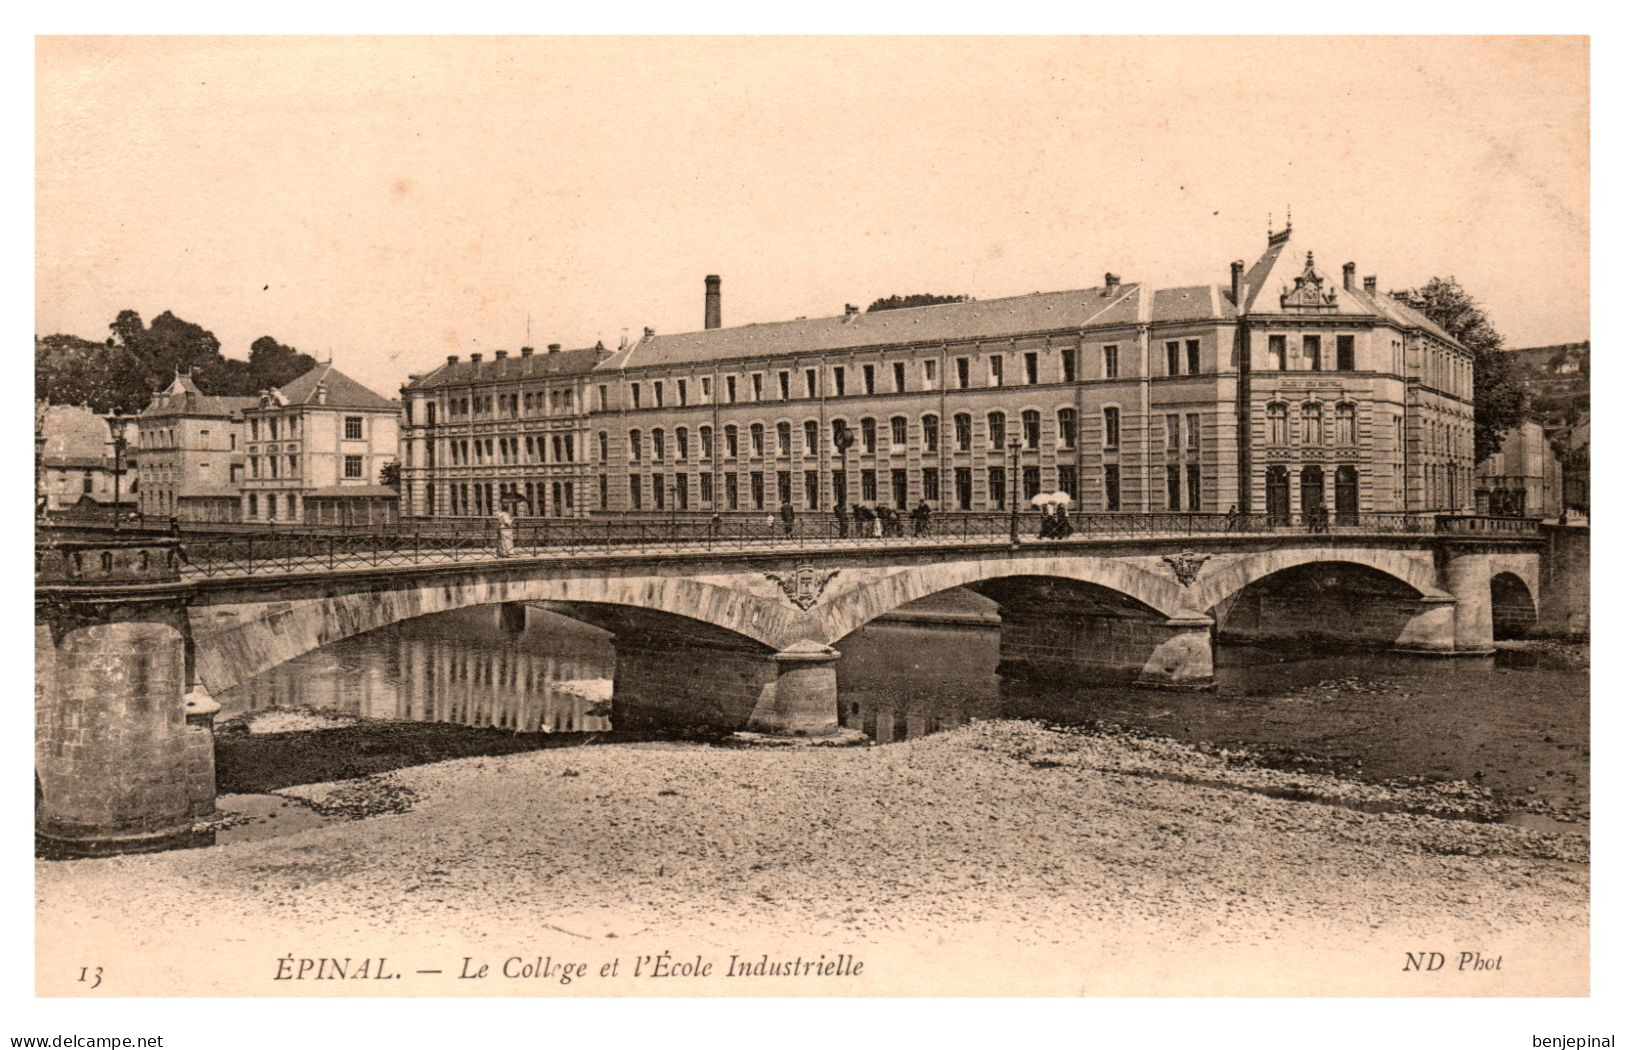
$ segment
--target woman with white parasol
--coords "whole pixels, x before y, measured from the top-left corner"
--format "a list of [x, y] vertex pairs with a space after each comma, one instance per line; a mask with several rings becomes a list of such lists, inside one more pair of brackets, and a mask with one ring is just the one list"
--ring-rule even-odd
[[1071, 498], [1066, 492], [1039, 493], [1031, 501], [1032, 505], [1043, 511], [1038, 534], [1039, 539], [1065, 539], [1074, 531], [1068, 519], [1065, 508], [1070, 504]]

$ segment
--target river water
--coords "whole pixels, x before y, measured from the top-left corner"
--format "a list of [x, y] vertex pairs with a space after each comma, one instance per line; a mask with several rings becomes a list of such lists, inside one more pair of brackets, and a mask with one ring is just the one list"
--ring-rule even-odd
[[[1587, 669], [1525, 652], [1469, 661], [1403, 657], [1387, 653], [1289, 653], [1226, 645], [1218, 649], [1215, 690], [1191, 693], [1082, 682], [1012, 682], [995, 676], [999, 635], [986, 627], [882, 623], [863, 629], [839, 643], [840, 720], [884, 745], [983, 718], [1022, 717], [1072, 724], [1105, 722], [1188, 742], [1251, 750], [1269, 765], [1332, 772], [1374, 780], [1466, 780], [1493, 791], [1517, 811], [1537, 811], [1584, 823], [1589, 813], [1589, 696]], [[218, 697], [222, 721], [272, 709], [302, 709], [363, 718], [447, 723], [530, 732], [593, 733], [614, 739], [608, 700], [615, 655], [607, 635], [578, 622], [532, 608], [523, 633], [504, 634], [494, 606], [419, 618], [343, 641], [284, 664]]]

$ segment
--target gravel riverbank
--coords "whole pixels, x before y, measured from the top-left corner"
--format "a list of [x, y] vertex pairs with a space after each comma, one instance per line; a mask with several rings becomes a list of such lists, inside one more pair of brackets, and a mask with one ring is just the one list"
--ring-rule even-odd
[[[1584, 837], [1427, 815], [1477, 806], [1472, 789], [1383, 787], [1317, 774], [1262, 769], [1239, 757], [1160, 740], [1047, 728], [1032, 722], [981, 722], [897, 745], [843, 749], [740, 749], [693, 743], [626, 743], [450, 761], [280, 792], [338, 814], [373, 814], [272, 839], [157, 855], [37, 865], [38, 991], [66, 995], [86, 957], [108, 958], [112, 994], [1283, 994], [1586, 994], [1589, 872]], [[283, 958], [383, 956], [398, 980], [275, 980]], [[724, 976], [731, 955], [757, 962], [827, 956], [830, 976]], [[649, 978], [654, 958], [663, 952], [719, 967], [707, 976]], [[508, 959], [581, 961], [592, 977], [527, 976]], [[1407, 953], [1437, 952], [1447, 963], [1427, 973], [1403, 970]], [[493, 967], [486, 978], [460, 979], [465, 959]], [[865, 964], [857, 975], [832, 965], [841, 955]]]

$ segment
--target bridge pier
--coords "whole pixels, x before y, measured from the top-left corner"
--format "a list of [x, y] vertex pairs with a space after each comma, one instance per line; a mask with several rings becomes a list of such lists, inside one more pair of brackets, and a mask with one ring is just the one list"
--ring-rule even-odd
[[791, 738], [820, 738], [839, 735], [835, 662], [841, 654], [827, 645], [804, 640], [777, 652], [662, 635], [616, 634], [616, 662], [612, 718], [617, 728], [689, 725]]
[[187, 694], [186, 593], [172, 574], [163, 546], [151, 542], [110, 542], [54, 548], [50, 565], [42, 559], [36, 605], [36, 836], [41, 852], [62, 856], [85, 856], [161, 849], [197, 842], [193, 824], [215, 812], [213, 715], [219, 708], [205, 693]]
[[1048, 610], [1026, 610], [1012, 606], [1001, 611], [999, 674], [1003, 676], [1059, 679], [1074, 678], [1092, 682], [1120, 682], [1184, 689], [1209, 689], [1213, 683], [1213, 619], [1196, 613], [1163, 619], [1105, 615], [1057, 615]]

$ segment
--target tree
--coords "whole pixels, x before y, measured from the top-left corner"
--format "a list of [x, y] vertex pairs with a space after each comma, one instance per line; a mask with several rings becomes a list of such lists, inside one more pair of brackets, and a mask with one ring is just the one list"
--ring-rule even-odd
[[379, 480], [381, 485], [398, 490], [400, 486], [400, 464], [398, 460], [391, 460], [381, 468]]
[[152, 388], [147, 385], [140, 362], [131, 354], [120, 348], [64, 334], [53, 334], [35, 339], [35, 397], [54, 404], [84, 404], [100, 414], [118, 411], [129, 414], [140, 411], [150, 398]]
[[1469, 350], [1473, 356], [1475, 419], [1475, 459], [1479, 462], [1498, 451], [1505, 433], [1523, 421], [1526, 407], [1525, 393], [1512, 358], [1504, 350], [1504, 341], [1474, 297], [1467, 293], [1453, 277], [1434, 277], [1420, 288], [1389, 293], [1397, 300], [1417, 309]]
[[970, 301], [970, 297], [965, 295], [940, 295], [928, 293], [916, 293], [902, 296], [894, 295], [875, 300], [867, 307], [866, 312]]
[[259, 390], [285, 386], [317, 365], [315, 359], [309, 355], [300, 353], [294, 347], [283, 345], [268, 334], [257, 339], [251, 344], [247, 368], [256, 386], [255, 393]]

